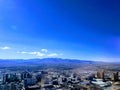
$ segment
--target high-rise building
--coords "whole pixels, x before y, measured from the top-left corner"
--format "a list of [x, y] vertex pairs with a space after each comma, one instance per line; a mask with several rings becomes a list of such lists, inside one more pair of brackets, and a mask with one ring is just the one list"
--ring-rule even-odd
[[24, 86], [27, 87], [28, 86], [35, 85], [37, 82], [36, 78], [26, 78], [24, 81]]
[[8, 83], [16, 81], [16, 82], [20, 80], [19, 79], [17, 75], [15, 74], [4, 74], [3, 77], [3, 83], [9, 82]]
[[100, 79], [104, 79], [102, 80], [106, 79], [104, 77], [105, 71], [103, 70], [98, 72], [97, 73], [97, 78]]
[[111, 78], [115, 81], [118, 81], [119, 79], [119, 72], [115, 72], [114, 74], [113, 72], [113, 78]]
[[21, 75], [21, 79], [24, 80], [26, 78], [32, 78], [32, 76], [29, 72], [25, 71], [27, 72], [22, 72]]

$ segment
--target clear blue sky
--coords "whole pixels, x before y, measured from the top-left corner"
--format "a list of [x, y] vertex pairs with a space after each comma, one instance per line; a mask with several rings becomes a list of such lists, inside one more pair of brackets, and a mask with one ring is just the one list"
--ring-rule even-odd
[[52, 57], [67, 58], [71, 58], [89, 60], [115, 61], [119, 61], [120, 55], [120, 1], [118, 0], [0, 0], [0, 58], [3, 59], [18, 58], [16, 59], [23, 58], [41, 58]]

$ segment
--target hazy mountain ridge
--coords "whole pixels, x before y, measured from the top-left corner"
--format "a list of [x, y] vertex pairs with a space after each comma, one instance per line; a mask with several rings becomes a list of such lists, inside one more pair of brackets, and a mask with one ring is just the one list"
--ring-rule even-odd
[[84, 69], [82, 68], [87, 69], [106, 69], [104, 68], [108, 69], [115, 70], [119, 68], [120, 64], [120, 63], [116, 63], [118, 64], [114, 63], [102, 62], [98, 61], [84, 60], [70, 59], [54, 58], [44, 58], [42, 59], [0, 59], [0, 66], [1, 70], [3, 68], [8, 68], [8, 67], [13, 70], [17, 68], [17, 69], [21, 69], [21, 70], [29, 68], [30, 69], [35, 69], [33, 68], [37, 69], [35, 68], [40, 69], [48, 69], [50, 68], [66, 70], [71, 69], [77, 69], [75, 68]]
[[34, 65], [32, 66], [39, 65], [37, 66], [42, 65], [47, 65], [45, 66], [52, 65], [75, 65], [86, 64], [90, 64], [95, 62], [93, 61], [88, 61], [82, 60], [72, 59], [68, 59], [54, 58], [45, 58], [43, 59], [25, 59], [27, 60], [21, 59], [0, 59], [0, 67], [4, 67], [19, 66], [27, 66], [31, 65], [29, 66]]

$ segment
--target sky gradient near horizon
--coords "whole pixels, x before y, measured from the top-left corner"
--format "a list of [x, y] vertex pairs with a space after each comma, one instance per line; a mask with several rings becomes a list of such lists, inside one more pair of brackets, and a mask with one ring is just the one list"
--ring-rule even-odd
[[25, 59], [32, 58], [44, 58], [51, 57], [66, 58], [70, 58], [86, 60], [116, 61], [120, 61], [120, 1], [118, 0], [33, 0], [0, 0], [0, 58], [3, 59], [17, 59], [21, 58]]

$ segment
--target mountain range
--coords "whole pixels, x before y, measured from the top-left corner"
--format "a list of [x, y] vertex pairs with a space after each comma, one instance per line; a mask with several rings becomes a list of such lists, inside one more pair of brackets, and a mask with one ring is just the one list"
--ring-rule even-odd
[[85, 64], [91, 64], [96, 63], [94, 61], [86, 60], [82, 60], [72, 59], [68, 59], [54, 58], [45, 58], [41, 59], [0, 59], [0, 67], [5, 67], [20, 66], [60, 66], [60, 65], [64, 66], [62, 65], [67, 66], [77, 66]]

